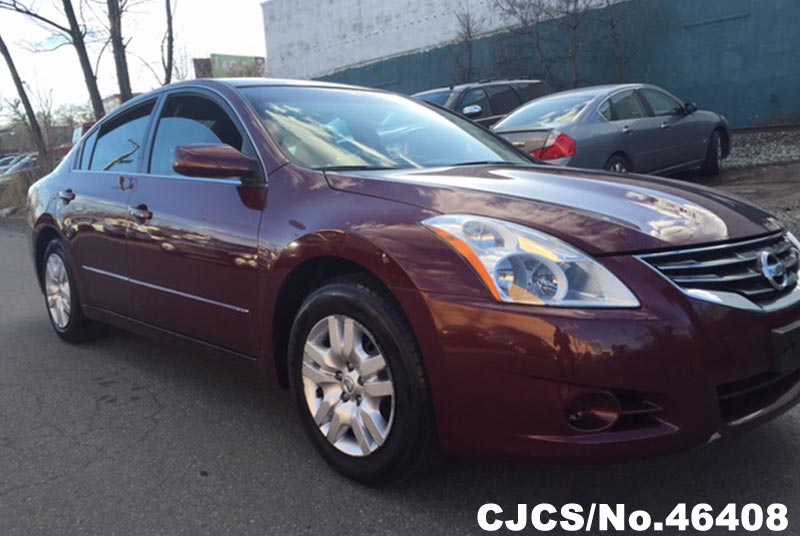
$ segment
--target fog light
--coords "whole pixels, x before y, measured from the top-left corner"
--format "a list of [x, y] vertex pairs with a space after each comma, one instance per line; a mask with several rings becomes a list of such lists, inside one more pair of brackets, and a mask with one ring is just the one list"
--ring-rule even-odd
[[617, 397], [607, 392], [595, 392], [578, 397], [568, 406], [566, 416], [568, 424], [573, 430], [583, 433], [596, 433], [605, 431], [612, 427], [619, 419], [621, 412], [621, 404]]

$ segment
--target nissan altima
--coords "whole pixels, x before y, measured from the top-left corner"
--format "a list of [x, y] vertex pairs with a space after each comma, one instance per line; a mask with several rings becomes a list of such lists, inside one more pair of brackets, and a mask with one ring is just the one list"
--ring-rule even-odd
[[52, 328], [66, 343], [77, 343], [105, 335], [111, 325], [183, 343], [256, 367], [270, 382], [289, 389], [310, 442], [330, 466], [361, 482], [386, 483], [405, 478], [430, 465], [440, 452], [531, 460], [603, 461], [670, 452], [752, 427], [790, 409], [800, 397], [800, 299], [797, 240], [766, 212], [716, 190], [664, 179], [544, 166], [499, 138], [457, 115], [389, 93], [322, 83], [245, 79], [183, 82], [139, 96], [97, 123], [54, 171], [28, 190], [32, 257]]

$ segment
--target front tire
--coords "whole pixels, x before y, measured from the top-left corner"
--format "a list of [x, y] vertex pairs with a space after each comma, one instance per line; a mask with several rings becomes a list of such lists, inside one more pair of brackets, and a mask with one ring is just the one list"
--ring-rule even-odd
[[289, 350], [290, 388], [304, 428], [314, 447], [331, 466], [347, 477], [366, 484], [387, 484], [407, 479], [429, 464], [438, 452], [432, 409], [421, 355], [407, 319], [395, 300], [367, 277], [349, 276], [335, 280], [319, 289], [306, 299], [295, 318], [290, 337]]
[[707, 149], [706, 159], [701, 168], [701, 174], [708, 176], [715, 176], [719, 175], [722, 169], [723, 150], [721, 138], [719, 130], [715, 130], [711, 135]]
[[45, 251], [41, 272], [46, 305], [51, 324], [57, 335], [64, 340], [71, 343], [75, 343], [97, 338], [104, 336], [108, 331], [108, 325], [87, 319], [83, 314], [78, 296], [74, 274], [67, 250], [59, 239], [54, 239], [48, 245]]

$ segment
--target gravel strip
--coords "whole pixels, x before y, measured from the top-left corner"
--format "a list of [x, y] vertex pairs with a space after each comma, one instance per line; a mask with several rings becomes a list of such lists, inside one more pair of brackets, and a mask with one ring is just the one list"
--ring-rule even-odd
[[778, 131], [734, 132], [732, 136], [732, 150], [730, 155], [724, 162], [725, 167], [731, 169], [738, 169], [759, 166], [779, 164], [800, 161], [800, 129], [787, 129]]

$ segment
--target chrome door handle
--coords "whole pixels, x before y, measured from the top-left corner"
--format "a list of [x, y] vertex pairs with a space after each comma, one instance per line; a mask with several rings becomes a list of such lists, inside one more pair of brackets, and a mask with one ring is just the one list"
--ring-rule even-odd
[[152, 219], [153, 213], [148, 209], [146, 205], [141, 205], [129, 209], [129, 213], [134, 219], [146, 221]]
[[661, 129], [668, 129], [670, 128], [670, 124], [666, 122], [665, 122], [661, 124]]
[[58, 197], [67, 203], [68, 203], [75, 199], [76, 196], [72, 189], [68, 189], [63, 191], [58, 192]]
[[624, 126], [622, 130], [623, 133], [627, 134], [631, 134], [633, 131], [630, 127], [626, 126]]

